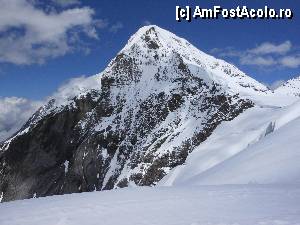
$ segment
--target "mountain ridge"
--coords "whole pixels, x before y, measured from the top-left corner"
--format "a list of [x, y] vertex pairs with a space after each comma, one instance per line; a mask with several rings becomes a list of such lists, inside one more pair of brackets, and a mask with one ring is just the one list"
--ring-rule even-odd
[[184, 163], [188, 155], [198, 146], [207, 139], [221, 122], [231, 120], [246, 110], [253, 107], [257, 98], [273, 98], [273, 92], [231, 65], [206, 54], [197, 49], [186, 41], [156, 26], [145, 26], [131, 37], [128, 43], [109, 64], [103, 72], [87, 79], [79, 85], [71, 84], [71, 91], [65, 90], [62, 95], [50, 101], [36, 112], [17, 134], [0, 145], [0, 191], [5, 201], [51, 195], [98, 190], [104, 190], [129, 186], [155, 185], [173, 168]]
[[275, 89], [275, 93], [278, 93], [293, 96], [300, 97], [300, 75], [286, 81], [281, 85]]

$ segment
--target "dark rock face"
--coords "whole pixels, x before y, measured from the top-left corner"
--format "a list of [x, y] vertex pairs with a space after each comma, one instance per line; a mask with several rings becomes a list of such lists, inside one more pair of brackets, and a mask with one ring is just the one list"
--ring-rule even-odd
[[150, 35], [153, 30], [149, 30], [142, 38], [148, 50], [145, 54], [138, 45], [132, 45], [129, 52], [120, 53], [104, 72], [101, 78], [101, 89], [90, 91], [84, 95], [76, 97], [69, 103], [59, 108], [55, 108], [55, 101], [50, 101], [47, 106], [37, 112], [13, 139], [0, 144], [0, 195], [2, 192], [4, 201], [59, 194], [103, 190], [132, 185], [154, 185], [173, 168], [184, 163], [189, 153], [206, 139], [221, 122], [232, 119], [253, 105], [252, 101], [241, 99], [236, 95], [231, 95], [221, 90], [220, 86], [215, 83], [207, 84], [200, 78], [192, 73], [181, 57], [176, 53], [169, 56], [163, 56], [158, 51], [161, 47], [157, 38]]

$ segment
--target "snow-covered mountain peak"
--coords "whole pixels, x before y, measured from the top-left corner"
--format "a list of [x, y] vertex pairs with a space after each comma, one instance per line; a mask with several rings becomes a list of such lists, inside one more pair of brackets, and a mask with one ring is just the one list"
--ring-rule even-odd
[[153, 65], [174, 65], [174, 60], [182, 60], [186, 67], [194, 75], [204, 80], [207, 84], [214, 83], [222, 86], [223, 90], [233, 94], [239, 94], [242, 96], [253, 97], [257, 95], [270, 95], [273, 93], [267, 87], [248, 76], [236, 67], [222, 60], [218, 59], [199, 50], [185, 39], [181, 38], [170, 32], [154, 25], [141, 27], [129, 40], [126, 46], [121, 50], [120, 54], [124, 54], [141, 60], [140, 64]]
[[232, 65], [202, 52], [185, 40], [156, 26], [148, 26], [142, 28], [132, 36], [128, 43], [117, 55], [102, 73], [88, 78], [84, 77], [72, 80], [59, 90], [49, 102], [32, 116], [19, 132], [9, 139], [0, 144], [0, 191], [4, 201], [58, 194], [110, 189], [129, 186], [154, 185], [173, 168], [183, 164], [188, 156], [206, 140], [223, 121], [230, 121], [257, 105], [255, 100], [260, 99], [263, 105], [270, 105], [265, 97], [278, 101], [273, 92]]
[[156, 49], [170, 47], [170, 48], [180, 50], [180, 47], [186, 47], [190, 45], [192, 45], [185, 40], [186, 39], [181, 38], [170, 32], [155, 25], [148, 25], [150, 26], [145, 26], [140, 28], [136, 33], [132, 35], [127, 44], [124, 48], [123, 51], [125, 51], [129, 49], [134, 45], [140, 45], [150, 49]]
[[[54, 194], [109, 189], [121, 187], [141, 185], [154, 185], [174, 167], [183, 163], [190, 152], [204, 141], [222, 121], [228, 121], [255, 105], [252, 101], [231, 93], [217, 78], [228, 76], [234, 78], [231, 73], [218, 72], [217, 66], [212, 68], [209, 62], [228, 65], [198, 50], [187, 42], [157, 27], [146, 27], [141, 29], [117, 55], [102, 73], [93, 77], [74, 80], [58, 91], [56, 97], [34, 114], [18, 133], [0, 145], [0, 171], [5, 167], [5, 175], [0, 175], [0, 193], [4, 191], [4, 201], [50, 194], [48, 185], [50, 176], [54, 184], [52, 189]], [[20, 176], [25, 179], [29, 176], [38, 183], [30, 183], [25, 191], [15, 190], [15, 187], [23, 188], [23, 182], [27, 184], [25, 180], [2, 179], [3, 176], [14, 178]], [[16, 156], [21, 152], [23, 159], [17, 162], [19, 166], [14, 166]], [[229, 63], [227, 69], [235, 69]], [[30, 174], [20, 175], [24, 170]], [[24, 145], [27, 151], [21, 151]], [[7, 191], [4, 187], [13, 187]], [[15, 170], [9, 168], [21, 168]]]
[[276, 93], [284, 94], [292, 96], [300, 97], [300, 76], [293, 78], [287, 81], [276, 89], [275, 92]]

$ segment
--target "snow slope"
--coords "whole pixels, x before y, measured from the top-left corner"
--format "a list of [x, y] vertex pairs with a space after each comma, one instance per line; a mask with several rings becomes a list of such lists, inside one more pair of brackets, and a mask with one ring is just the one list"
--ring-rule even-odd
[[174, 168], [160, 183], [160, 185], [205, 184], [236, 184], [259, 183], [300, 183], [300, 144], [299, 140], [300, 120], [300, 103], [299, 101], [290, 106], [282, 108], [276, 108], [256, 107], [248, 110], [244, 113], [231, 121], [222, 123], [209, 138], [190, 154], [187, 159], [185, 164]]
[[300, 184], [300, 143], [299, 139], [300, 123], [300, 118], [298, 118], [279, 129], [279, 130], [272, 133], [262, 140], [243, 151], [232, 158], [205, 172], [186, 182], [193, 184], [219, 184], [262, 183], [289, 183], [293, 184], [295, 183]]
[[109, 191], [75, 194], [49, 197], [5, 203], [0, 204], [0, 225], [53, 225], [96, 225], [100, 224], [111, 225], [224, 225], [300, 225], [300, 186], [237, 185], [233, 186], [217, 186], [154, 188], [128, 188]]
[[275, 88], [275, 93], [280, 95], [284, 95], [295, 96], [300, 97], [300, 76], [297, 77], [292, 79], [291, 79], [287, 81], [276, 89]]

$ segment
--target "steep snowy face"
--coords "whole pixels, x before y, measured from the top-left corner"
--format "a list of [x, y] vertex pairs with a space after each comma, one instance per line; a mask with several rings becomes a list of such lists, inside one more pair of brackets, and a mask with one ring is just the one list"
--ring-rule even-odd
[[267, 87], [251, 78], [234, 66], [222, 60], [213, 57], [199, 50], [183, 38], [181, 38], [170, 32], [156, 26], [144, 26], [136, 34], [131, 37], [128, 43], [121, 52], [133, 56], [146, 56], [144, 62], [150, 64], [155, 64], [158, 60], [160, 64], [168, 65], [174, 60], [180, 58], [190, 71], [197, 77], [202, 79], [207, 83], [216, 83], [220, 85], [228, 92], [236, 94], [245, 95], [251, 98], [254, 95], [267, 95], [272, 93]]
[[300, 97], [300, 76], [297, 77], [292, 79], [291, 79], [286, 82], [280, 86], [275, 90], [275, 93], [288, 95], [293, 96]]
[[109, 189], [120, 187], [142, 185], [154, 185], [173, 168], [184, 163], [187, 156], [208, 137], [221, 122], [231, 120], [248, 108], [253, 107], [252, 96], [269, 94], [269, 90], [259, 83], [250, 78], [233, 66], [203, 53], [184, 40], [156, 26], [148, 26], [142, 28], [136, 33], [102, 73], [87, 80], [80, 85], [73, 84], [37, 112], [17, 134], [0, 145], [0, 193], [3, 193], [3, 201], [58, 194]]

